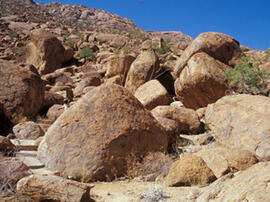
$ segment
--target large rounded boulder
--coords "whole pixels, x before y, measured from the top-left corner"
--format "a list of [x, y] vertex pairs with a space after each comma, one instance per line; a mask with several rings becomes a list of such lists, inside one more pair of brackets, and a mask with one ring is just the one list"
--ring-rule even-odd
[[51, 33], [41, 29], [31, 31], [30, 36], [31, 41], [26, 47], [26, 53], [27, 63], [35, 65], [37, 67], [40, 74], [45, 74], [53, 72], [57, 69], [61, 67], [63, 63], [67, 62], [73, 58], [73, 51], [70, 49], [65, 49], [62, 44], [60, 40], [59, 40], [52, 34]]
[[118, 85], [111, 84], [109, 85], [104, 85], [95, 88], [82, 97], [79, 101], [63, 113], [48, 130], [38, 149], [38, 157], [46, 166], [50, 170], [59, 172], [63, 176], [68, 176], [74, 179], [94, 181], [95, 180], [110, 180], [126, 174], [128, 167], [135, 159], [144, 157], [148, 152], [163, 151], [167, 150], [168, 138], [150, 112], [144, 108], [142, 104], [126, 89]]
[[136, 89], [146, 82], [154, 78], [159, 70], [160, 66], [159, 65], [158, 57], [156, 55], [153, 51], [143, 51], [136, 59], [131, 65], [127, 75], [125, 86], [130, 92], [135, 93]]
[[191, 57], [195, 54], [200, 52], [204, 52], [206, 53], [217, 60], [218, 60], [225, 64], [230, 65], [234, 65], [241, 55], [242, 53], [240, 47], [239, 42], [237, 41], [233, 38], [232, 37], [222, 33], [212, 32], [206, 32], [201, 34], [195, 39], [192, 42], [185, 50], [177, 62], [177, 64], [175, 70], [176, 75], [180, 75], [181, 72], [184, 68]]
[[228, 89], [228, 87], [225, 76], [225, 71], [229, 69], [230, 67], [219, 61], [214, 59], [214, 58], [203, 52], [199, 52], [192, 56], [176, 81], [174, 85], [176, 94], [179, 99], [186, 107], [196, 109], [207, 106], [208, 104], [213, 103], [219, 99], [219, 98], [223, 97]]
[[34, 70], [34, 68], [20, 67], [6, 61], [0, 60], [0, 93], [1, 119], [10, 120], [13, 124], [18, 122], [26, 117], [33, 117], [37, 114], [41, 107], [44, 97], [44, 85], [40, 77]]

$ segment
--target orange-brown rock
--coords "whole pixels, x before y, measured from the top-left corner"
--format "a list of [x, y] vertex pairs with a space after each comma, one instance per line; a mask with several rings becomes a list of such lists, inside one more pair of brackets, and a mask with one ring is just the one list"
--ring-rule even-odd
[[39, 75], [29, 69], [17, 66], [9, 62], [0, 60], [0, 105], [2, 105], [3, 111], [3, 116], [15, 123], [26, 117], [33, 117], [37, 114], [41, 107], [43, 101], [44, 95], [44, 86], [42, 81]]
[[254, 154], [250, 151], [233, 148], [217, 147], [218, 148], [213, 148], [202, 150], [196, 153], [195, 155], [199, 156], [204, 160], [207, 165], [213, 172], [217, 178], [218, 178], [230, 171], [233, 172], [244, 170], [249, 167], [258, 162], [258, 161]]
[[65, 179], [58, 176], [42, 174], [34, 174], [20, 180], [17, 184], [17, 193], [19, 197], [26, 197], [31, 200], [38, 201], [56, 201], [67, 202], [71, 201], [78, 202], [86, 202], [90, 201], [90, 190], [93, 186]]
[[179, 76], [182, 71], [187, 64], [191, 57], [195, 54], [200, 52], [204, 52], [206, 53], [217, 60], [221, 61], [221, 62], [226, 64], [229, 65], [235, 64], [236, 60], [241, 56], [241, 51], [240, 46], [238, 41], [237, 41], [233, 38], [227, 35], [222, 33], [210, 32], [200, 34], [196, 39], [195, 38], [192, 42], [185, 50], [177, 62], [176, 68], [174, 69], [175, 73]]
[[143, 84], [148, 81], [154, 78], [156, 73], [159, 69], [159, 64], [158, 59], [156, 55], [153, 51], [143, 51], [136, 59], [131, 65], [129, 72], [128, 72], [126, 81], [125, 86], [131, 93], [135, 93], [136, 89]]
[[213, 58], [207, 54], [202, 52], [194, 55], [190, 58], [178, 79], [175, 82], [175, 91], [178, 98], [183, 103], [185, 107], [196, 109], [203, 107], [205, 107], [209, 104], [214, 102], [220, 98], [225, 95], [226, 90], [228, 89], [224, 72], [230, 67], [226, 65]]
[[27, 63], [32, 64], [36, 66], [40, 74], [45, 74], [50, 73], [61, 67], [63, 63], [67, 62], [72, 59], [73, 55], [70, 50], [65, 50], [65, 49], [59, 40], [53, 35], [52, 34], [41, 29], [37, 30], [35, 30], [31, 32], [30, 36], [31, 42], [27, 45], [26, 49], [26, 53]]
[[124, 175], [127, 170], [127, 161], [131, 161], [136, 160], [132, 157], [142, 157], [152, 151], [166, 151], [168, 143], [168, 138], [150, 112], [144, 108], [140, 102], [128, 91], [124, 88], [118, 85], [113, 84], [111, 85], [104, 85], [95, 88], [85, 95], [71, 107], [66, 110], [53, 124], [48, 130], [38, 149], [38, 158], [45, 164], [48, 169], [59, 172], [64, 176], [69, 176], [76, 179], [101, 180], [110, 180], [118, 176]]
[[84, 88], [88, 87], [89, 86], [99, 86], [101, 84], [101, 80], [97, 77], [93, 76], [88, 76], [90, 77], [87, 77], [80, 81], [76, 88], [75, 88], [73, 92], [74, 96], [78, 96], [82, 95]]
[[169, 106], [158, 106], [151, 111], [154, 117], [160, 117], [167, 118], [173, 120], [175, 120], [178, 124], [178, 132], [196, 133], [199, 132], [201, 129], [201, 127], [199, 119], [197, 114], [194, 110], [183, 107]]
[[192, 186], [194, 185], [205, 186], [209, 183], [215, 180], [216, 178], [212, 171], [209, 169], [203, 159], [195, 155], [189, 154], [191, 155], [186, 155], [181, 158], [181, 159], [176, 161], [172, 164], [168, 174], [165, 182], [167, 186]]
[[205, 121], [207, 125], [210, 129], [213, 135], [217, 141], [226, 146], [230, 148], [237, 148], [250, 151], [257, 155], [259, 158], [269, 160], [270, 158], [270, 98], [263, 96], [259, 96], [247, 95], [243, 94], [241, 95], [235, 95], [223, 97], [214, 104], [208, 105], [205, 116]]
[[63, 105], [64, 103], [64, 98], [63, 96], [56, 93], [52, 93], [47, 91], [45, 91], [44, 102], [43, 100], [42, 109], [48, 110], [46, 109], [48, 109], [52, 106], [56, 104], [58, 104]]
[[134, 96], [143, 104], [146, 109], [151, 110], [156, 107], [160, 105], [169, 105], [171, 101], [171, 98], [165, 87], [157, 80], [155, 79], [147, 82], [142, 85], [135, 91]]
[[119, 54], [121, 55], [114, 55], [112, 58], [111, 56], [109, 61], [105, 64], [106, 68], [106, 72], [105, 76], [107, 79], [113, 77], [117, 75], [121, 75], [123, 77], [123, 81], [122, 83], [124, 84], [125, 79], [132, 63], [135, 59], [133, 56], [129, 55]]

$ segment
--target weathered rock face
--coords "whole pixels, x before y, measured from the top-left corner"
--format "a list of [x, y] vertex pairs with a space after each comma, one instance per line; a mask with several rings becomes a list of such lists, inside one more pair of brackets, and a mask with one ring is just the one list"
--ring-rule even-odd
[[154, 78], [155, 74], [159, 69], [159, 64], [158, 59], [154, 52], [150, 51], [143, 51], [136, 59], [131, 65], [129, 72], [128, 72], [126, 81], [125, 86], [130, 92], [134, 93], [138, 87], [145, 83], [146, 82]]
[[166, 178], [166, 184], [169, 186], [188, 186], [197, 185], [204, 186], [216, 179], [214, 174], [213, 173], [207, 166], [203, 159], [197, 156], [193, 155], [187, 155], [176, 161], [172, 164], [168, 175]]
[[67, 180], [58, 176], [50, 175], [33, 174], [20, 180], [17, 185], [17, 194], [21, 197], [27, 197], [35, 201], [61, 201], [66, 202], [70, 201], [79, 202], [86, 202], [90, 201], [90, 190], [92, 187], [88, 185], [70, 180]]
[[29, 121], [27, 122], [19, 123], [13, 127], [13, 131], [17, 139], [30, 139], [34, 140], [44, 135], [44, 132], [39, 125], [31, 121]]
[[205, 118], [206, 123], [212, 131], [213, 135], [218, 142], [229, 147], [235, 148], [239, 148], [243, 149], [248, 150], [256, 154], [260, 158], [270, 160], [270, 109], [270, 101], [268, 97], [260, 96], [256, 96], [241, 94], [243, 95], [239, 95], [227, 96], [222, 98], [215, 103], [208, 106], [206, 111]]
[[131, 93], [124, 88], [115, 84], [111, 85], [103, 85], [92, 90], [84, 96], [75, 104], [61, 115], [48, 130], [43, 141], [41, 143], [38, 150], [38, 158], [45, 164], [48, 169], [59, 172], [65, 176], [70, 176], [76, 179], [86, 178], [90, 180], [109, 180], [122, 175], [127, 171], [127, 161], [133, 161], [132, 157], [143, 156], [148, 152], [153, 151], [166, 151], [168, 143], [168, 137], [163, 132], [160, 126], [152, 116]]
[[135, 92], [134, 96], [143, 104], [146, 109], [150, 110], [160, 105], [166, 105], [170, 104], [171, 100], [170, 96], [167, 91], [165, 87], [163, 87], [161, 83], [157, 80], [153, 79], [155, 80], [151, 80], [140, 86]]
[[270, 162], [262, 162], [257, 164], [256, 164], [249, 168], [245, 170], [240, 172], [235, 176], [231, 179], [229, 176], [225, 176], [224, 179], [221, 178], [206, 188], [202, 193], [196, 200], [197, 202], [204, 201], [214, 201], [218, 202], [225, 201], [269, 201], [270, 196], [270, 192], [269, 188], [268, 183], [270, 179], [270, 171], [269, 173], [270, 166]]
[[35, 65], [37, 67], [40, 74], [45, 74], [50, 73], [62, 66], [62, 64], [72, 59], [73, 55], [69, 49], [65, 50], [65, 49], [59, 40], [53, 35], [43, 30], [36, 30], [32, 32], [31, 32], [30, 36], [31, 42], [27, 45], [26, 50], [27, 63]]
[[185, 50], [177, 62], [177, 65], [175, 71], [176, 75], [180, 75], [181, 72], [186, 65], [190, 58], [195, 54], [200, 52], [204, 52], [223, 63], [230, 65], [235, 63], [235, 62], [241, 55], [241, 51], [240, 46], [238, 41], [227, 35], [222, 33], [210, 32], [200, 34], [196, 39], [195, 38], [192, 42]]
[[41, 79], [39, 75], [25, 68], [18, 67], [13, 64], [6, 61], [0, 61], [0, 104], [3, 108], [3, 115], [14, 123], [16, 123], [25, 117], [34, 117], [38, 112], [41, 107], [43, 101], [44, 95], [44, 86]]
[[258, 161], [254, 154], [251, 152], [246, 150], [236, 149], [235, 148], [231, 149], [220, 147], [216, 148], [214, 148], [202, 150], [196, 153], [195, 155], [199, 156], [205, 161], [207, 165], [213, 172], [217, 178], [218, 178], [230, 171], [234, 172], [236, 171], [243, 170], [251, 166], [256, 163]]
[[207, 106], [210, 102], [211, 104], [223, 96], [228, 88], [226, 83], [226, 79], [224, 73], [230, 67], [216, 60], [205, 53], [197, 53], [190, 58], [185, 67], [181, 73], [180, 77], [176, 80], [175, 85], [175, 91], [177, 96], [182, 103], [187, 107], [191, 108], [196, 109]]
[[175, 120], [178, 124], [178, 129], [177, 131], [179, 132], [196, 133], [200, 131], [201, 129], [200, 125], [200, 121], [197, 114], [194, 110], [182, 107], [170, 106], [158, 106], [151, 111], [154, 117], [160, 117], [167, 118], [173, 120]]

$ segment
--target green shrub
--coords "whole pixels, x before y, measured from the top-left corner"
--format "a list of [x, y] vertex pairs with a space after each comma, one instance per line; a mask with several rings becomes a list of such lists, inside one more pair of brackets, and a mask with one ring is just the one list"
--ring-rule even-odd
[[261, 62], [257, 60], [253, 57], [249, 56], [243, 56], [240, 62], [236, 64], [234, 68], [230, 69], [225, 72], [225, 75], [231, 87], [236, 88], [239, 93], [258, 94], [264, 94], [264, 90], [266, 87], [270, 74], [268, 71], [264, 70], [260, 70], [259, 66]]
[[65, 40], [65, 44], [71, 48], [73, 48], [75, 43], [77, 42], [77, 40], [73, 38], [68, 38]]
[[88, 47], [85, 47], [81, 49], [79, 56], [81, 58], [86, 58], [92, 60], [96, 57], [95, 56], [92, 49]]
[[124, 53], [128, 54], [132, 52], [133, 48], [132, 49], [132, 44], [130, 43], [126, 43], [122, 49]]
[[268, 59], [270, 56], [270, 49], [269, 47], [266, 51], [265, 49], [265, 52], [267, 56]]
[[146, 41], [144, 40], [148, 39], [147, 34], [145, 32], [139, 31], [136, 31], [129, 33], [129, 37], [132, 39], [140, 39], [142, 41]]
[[18, 35], [15, 31], [11, 30], [10, 31], [9, 29], [8, 34], [12, 40], [13, 39], [16, 38]]
[[155, 51], [157, 54], [161, 55], [167, 53], [171, 51], [170, 40], [168, 39], [164, 40], [162, 40], [161, 43], [161, 47], [158, 46], [160, 45], [156, 42], [152, 43], [151, 45], [151, 49]]

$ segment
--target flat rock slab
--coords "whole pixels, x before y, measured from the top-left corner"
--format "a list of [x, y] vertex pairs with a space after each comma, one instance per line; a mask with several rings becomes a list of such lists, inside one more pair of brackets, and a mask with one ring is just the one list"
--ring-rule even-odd
[[27, 166], [31, 169], [43, 168], [44, 167], [44, 163], [43, 165], [36, 157], [31, 157], [27, 156], [29, 157], [22, 157], [24, 156], [17, 158], [19, 159]]
[[21, 150], [23, 151], [16, 152], [16, 157], [36, 157], [37, 155], [37, 151], [25, 151]]
[[55, 173], [51, 171], [46, 169], [47, 168], [39, 168], [35, 169], [30, 169], [30, 171], [34, 174], [43, 174], [54, 175]]
[[25, 140], [11, 139], [11, 141], [17, 148], [17, 149], [21, 150], [32, 151], [36, 151], [38, 147], [38, 145], [37, 145], [35, 140]]

